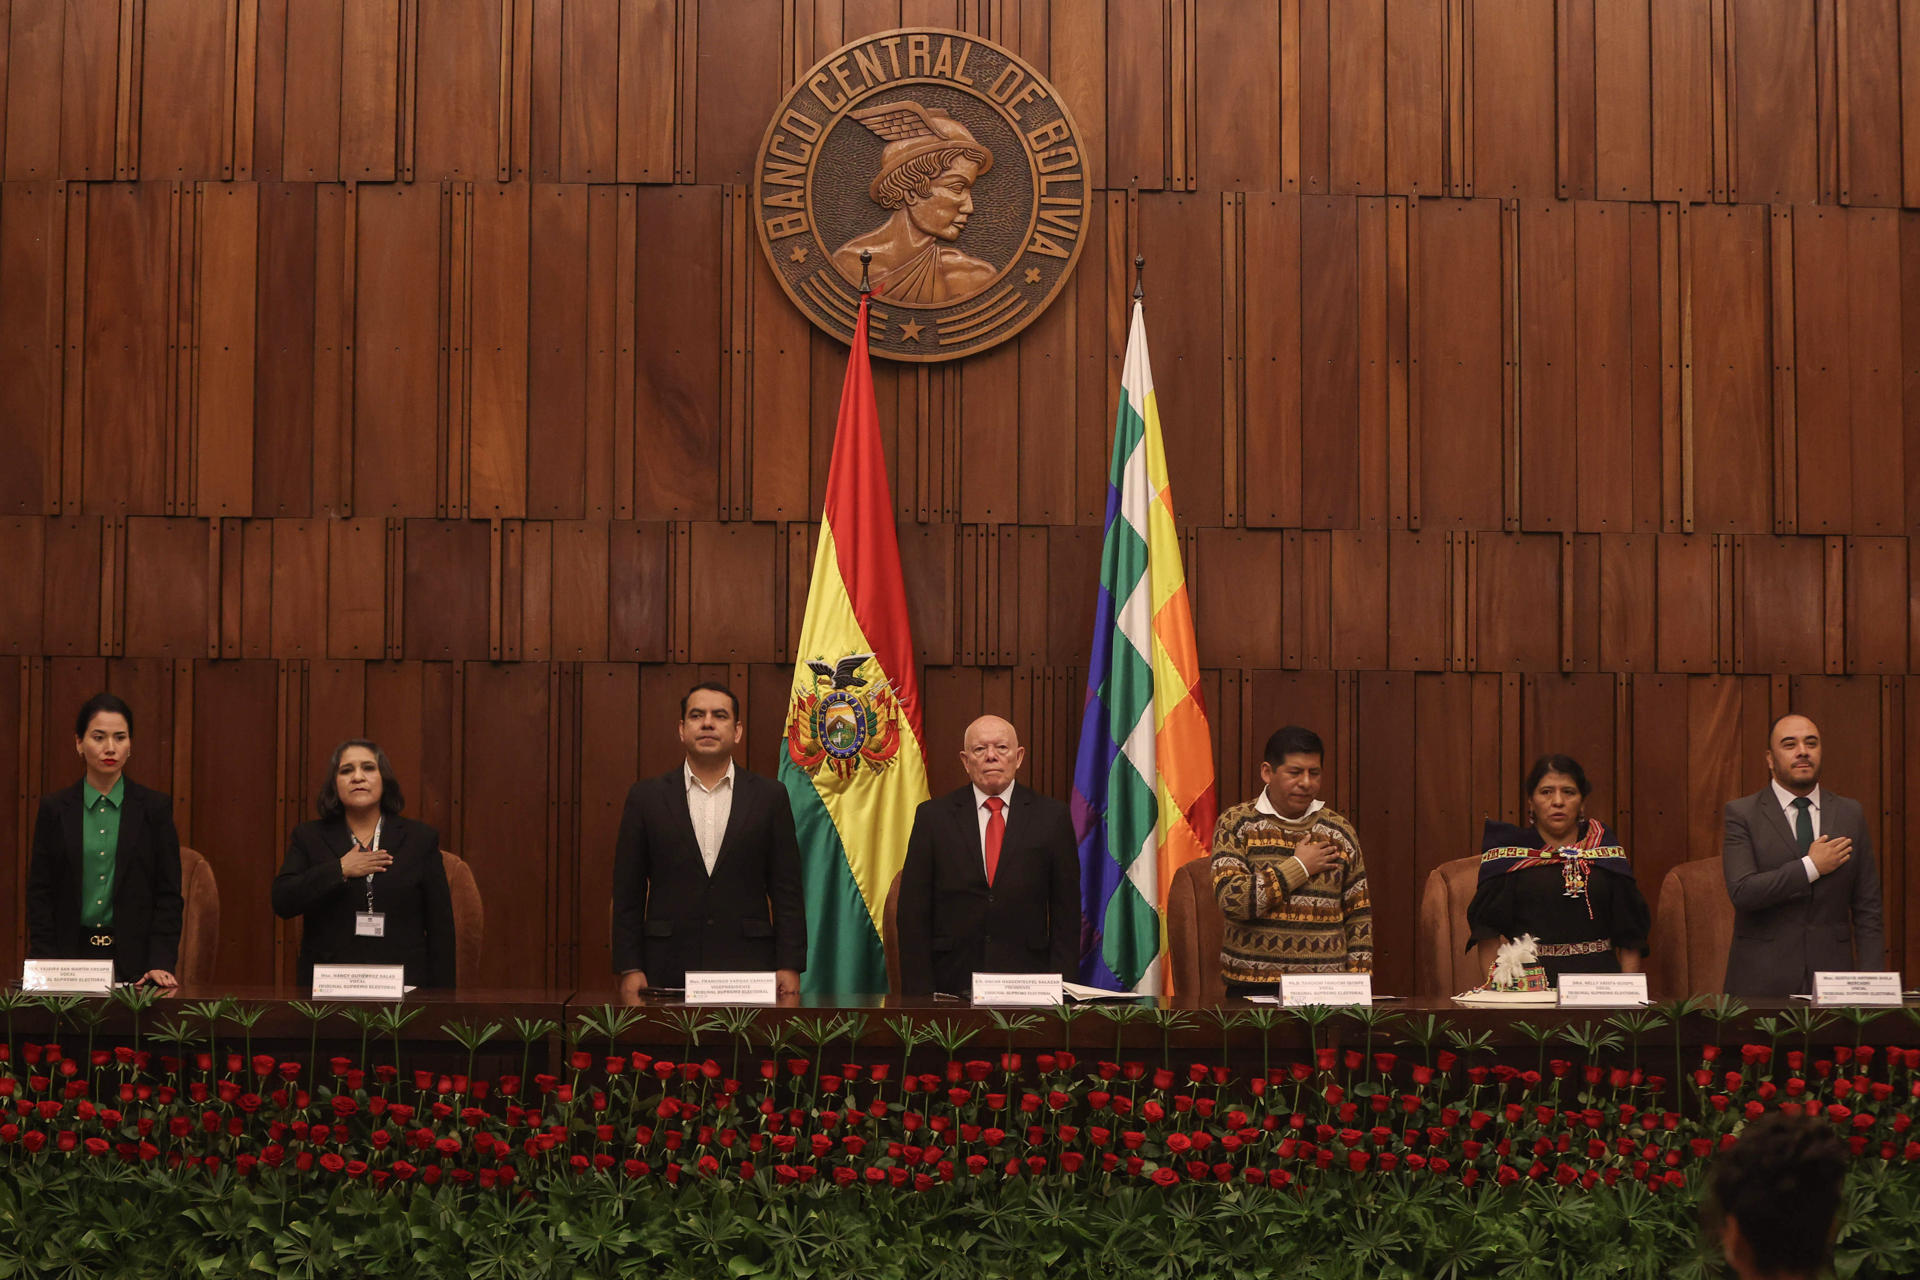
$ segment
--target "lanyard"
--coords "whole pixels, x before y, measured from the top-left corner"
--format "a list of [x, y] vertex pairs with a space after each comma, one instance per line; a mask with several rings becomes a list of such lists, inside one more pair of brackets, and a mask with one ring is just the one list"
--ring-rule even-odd
[[[370, 871], [364, 878], [366, 901], [366, 910], [370, 913], [374, 910], [373, 893], [374, 874]], [[376, 821], [376, 825], [371, 844], [366, 847], [373, 850], [381, 847], [380, 838], [384, 821], [383, 817]], [[358, 847], [358, 838], [354, 838]]]

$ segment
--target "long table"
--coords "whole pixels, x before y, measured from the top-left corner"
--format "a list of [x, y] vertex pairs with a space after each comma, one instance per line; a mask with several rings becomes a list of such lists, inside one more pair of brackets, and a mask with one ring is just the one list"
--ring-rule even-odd
[[[638, 1049], [827, 1043], [897, 1055], [904, 1033], [922, 1053], [942, 1036], [1024, 1051], [1055, 1049], [1161, 1057], [1206, 1052], [1227, 1057], [1366, 1044], [1375, 1049], [1432, 1041], [1445, 1048], [1461, 1040], [1492, 1050], [1532, 1049], [1583, 1031], [1612, 1031], [1628, 1042], [1673, 1046], [1672, 1004], [1633, 1009], [1488, 1008], [1428, 997], [1385, 1001], [1368, 1010], [1283, 1010], [1234, 998], [1206, 1008], [1157, 998], [1070, 1005], [1063, 1009], [989, 1008], [947, 998], [852, 995], [788, 997], [775, 1006], [737, 1010], [654, 997], [626, 1010], [613, 989], [478, 989], [412, 992], [397, 1006], [329, 1000], [263, 985], [177, 988], [140, 1014], [110, 998], [80, 998], [77, 1010], [58, 1019], [37, 1005], [14, 1010], [10, 1022], [15, 1041], [90, 1031], [104, 1045], [139, 1034], [150, 1040], [183, 1018], [203, 1025], [209, 1005], [226, 1000], [244, 1013], [216, 1020], [223, 1040], [348, 1045], [401, 1043], [416, 1051], [447, 1049], [491, 1026], [488, 1046], [496, 1053], [509, 1046], [550, 1068], [568, 1050], [583, 1017], [600, 1026], [612, 1009], [618, 1045]], [[1677, 1036], [1687, 1045], [1734, 1045], [1757, 1039], [1874, 1044], [1920, 1044], [1920, 1004], [1881, 1010], [1813, 1010], [1804, 1002], [1752, 1001], [1727, 1018], [1700, 1007], [1683, 1015]], [[353, 1020], [358, 1015], [374, 1020], [366, 1030]], [[406, 1021], [395, 1030], [392, 1009]], [[604, 1043], [597, 1030], [585, 1038]]]

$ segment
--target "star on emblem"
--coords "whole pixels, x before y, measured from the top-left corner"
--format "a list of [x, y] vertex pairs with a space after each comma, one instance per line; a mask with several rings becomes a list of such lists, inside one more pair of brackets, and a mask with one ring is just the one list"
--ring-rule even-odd
[[1038, 268], [1028, 268], [1025, 273], [1025, 282], [1030, 285], [1039, 283], [1041, 278], [1041, 274]]
[[808, 248], [804, 245], [798, 245], [791, 251], [790, 260], [796, 263], [804, 263], [808, 255]]
[[924, 326], [917, 322], [911, 321], [904, 321], [901, 327], [901, 337], [903, 341], [916, 342]]

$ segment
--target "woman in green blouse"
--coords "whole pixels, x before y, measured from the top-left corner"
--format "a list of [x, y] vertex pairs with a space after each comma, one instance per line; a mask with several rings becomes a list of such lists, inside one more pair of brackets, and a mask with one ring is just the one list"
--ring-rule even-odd
[[132, 746], [133, 713], [125, 702], [110, 693], [99, 693], [83, 704], [76, 721], [75, 749], [85, 768], [85, 778], [43, 799], [36, 820], [26, 898], [30, 959], [112, 959], [116, 981], [174, 986], [182, 913], [179, 841], [173, 822], [171, 798], [123, 777]]

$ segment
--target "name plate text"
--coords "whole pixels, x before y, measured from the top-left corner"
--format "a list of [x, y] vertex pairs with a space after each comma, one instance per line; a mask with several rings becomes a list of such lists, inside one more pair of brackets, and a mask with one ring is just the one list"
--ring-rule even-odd
[[405, 993], [404, 966], [394, 965], [316, 964], [313, 969], [313, 994], [315, 998], [337, 998], [371, 1000], [400, 1000]]
[[1558, 983], [1558, 1005], [1563, 1008], [1637, 1006], [1649, 1002], [1647, 976], [1643, 973], [1599, 973], [1573, 974], [1561, 974]]
[[772, 1005], [777, 1003], [777, 983], [775, 971], [689, 971], [686, 975], [684, 1000], [689, 1004], [754, 1005]]
[[989, 973], [975, 972], [972, 981], [972, 1002], [978, 1006], [1001, 1005], [1048, 1006], [1061, 1004], [1064, 995], [1062, 978], [1056, 973]]
[[1280, 1004], [1285, 1007], [1300, 1007], [1312, 1005], [1339, 1006], [1371, 1006], [1373, 999], [1370, 973], [1330, 973], [1326, 974], [1287, 974], [1280, 977]]
[[110, 993], [113, 980], [113, 962], [109, 960], [28, 960], [23, 963], [22, 991], [105, 995]]
[[1898, 1006], [1903, 1004], [1901, 975], [1896, 971], [1823, 971], [1814, 973], [1813, 994], [1814, 1004], [1824, 1006]]

